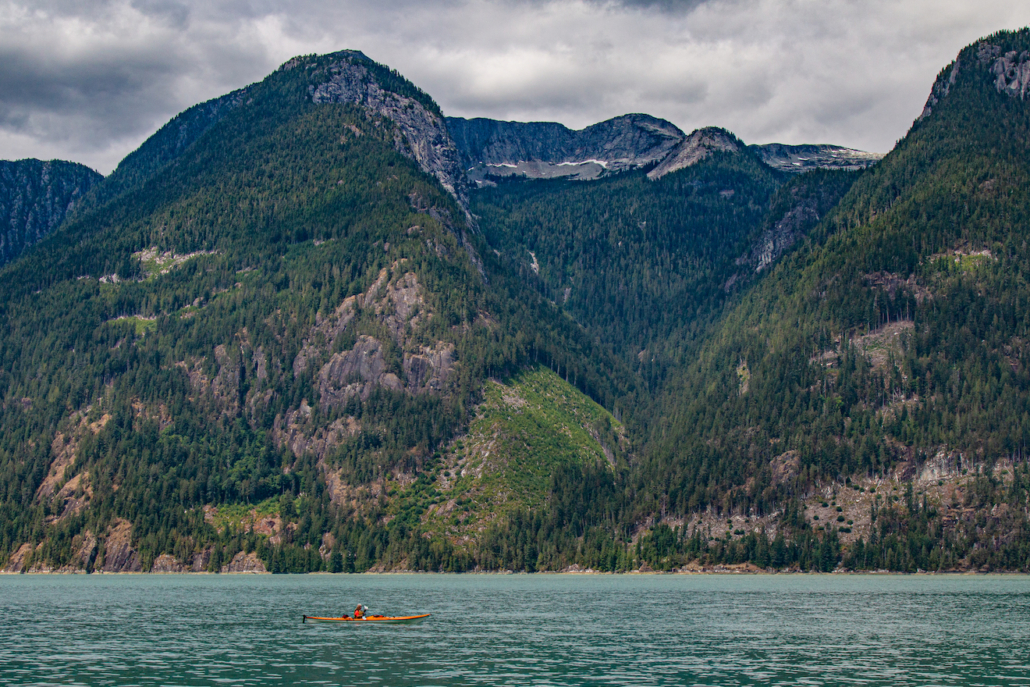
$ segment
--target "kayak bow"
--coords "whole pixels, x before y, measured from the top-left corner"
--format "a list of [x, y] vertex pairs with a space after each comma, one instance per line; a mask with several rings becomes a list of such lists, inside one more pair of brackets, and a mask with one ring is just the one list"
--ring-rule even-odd
[[309, 621], [323, 623], [382, 624], [406, 624], [419, 622], [432, 614], [425, 614], [406, 616], [387, 616], [377, 615], [369, 616], [358, 619], [347, 617], [329, 617], [303, 616], [303, 623]]

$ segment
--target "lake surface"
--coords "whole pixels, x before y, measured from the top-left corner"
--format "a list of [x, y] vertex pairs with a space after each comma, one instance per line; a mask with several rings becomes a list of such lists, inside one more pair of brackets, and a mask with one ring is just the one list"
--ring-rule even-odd
[[[1009, 685], [1030, 684], [1030, 577], [834, 576], [584, 576], [528, 575], [93, 576], [0, 576], [0, 684], [33, 685]], [[417, 626], [302, 625], [301, 615], [340, 615], [360, 602], [386, 615], [429, 611], [433, 617]]]

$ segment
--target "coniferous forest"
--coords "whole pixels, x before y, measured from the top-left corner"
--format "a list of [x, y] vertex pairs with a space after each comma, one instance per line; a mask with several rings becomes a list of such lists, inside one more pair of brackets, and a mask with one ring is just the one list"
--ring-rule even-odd
[[1030, 570], [1030, 285], [1029, 107], [1019, 90], [1030, 39], [1026, 30], [992, 35], [964, 49], [933, 85], [927, 108], [888, 156], [867, 170], [789, 174], [769, 168], [747, 148], [718, 151], [653, 181], [642, 168], [582, 181], [495, 177], [479, 188], [447, 175], [446, 145], [419, 146], [420, 131], [444, 131], [439, 106], [403, 76], [354, 52], [295, 58], [263, 81], [182, 113], [87, 192], [63, 222], [0, 271], [0, 567], [10, 571], [234, 571], [709, 570], [730, 565], [751, 570]]

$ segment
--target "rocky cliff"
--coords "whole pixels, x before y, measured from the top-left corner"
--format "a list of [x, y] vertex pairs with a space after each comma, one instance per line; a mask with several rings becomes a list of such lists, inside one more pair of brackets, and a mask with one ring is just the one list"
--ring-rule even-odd
[[[454, 196], [463, 209], [468, 213], [468, 184], [460, 162], [459, 152], [449, 134], [442, 115], [431, 99], [419, 92], [408, 94], [387, 90], [376, 72], [385, 70], [358, 51], [343, 51], [329, 56], [333, 61], [324, 69], [328, 79], [321, 84], [309, 86], [309, 94], [313, 103], [346, 103], [363, 107], [372, 113], [392, 121], [397, 127], [395, 142], [398, 151], [414, 161], [427, 173], [436, 178], [445, 189]], [[300, 68], [304, 61], [299, 58], [286, 63], [282, 69]]]
[[556, 122], [508, 122], [479, 118], [473, 119], [447, 118], [447, 126], [461, 154], [465, 168], [473, 181], [482, 185], [487, 176], [509, 176], [522, 175], [532, 178], [567, 177], [577, 179], [593, 179], [607, 172], [645, 167], [665, 158], [684, 137], [683, 132], [670, 122], [643, 114], [629, 114], [604, 121], [576, 132]]
[[88, 167], [72, 162], [27, 159], [16, 161], [0, 161], [0, 248], [0, 265], [6, 264], [27, 248], [41, 239], [63, 222], [66, 216], [103, 177]]
[[744, 144], [731, 133], [723, 129], [715, 127], [706, 127], [695, 131], [680, 141], [674, 149], [663, 159], [661, 163], [648, 173], [648, 178], [653, 180], [680, 169], [691, 166], [717, 152], [736, 152], [744, 149]]
[[874, 164], [883, 158], [883, 154], [867, 152], [834, 145], [818, 144], [786, 145], [777, 143], [754, 145], [748, 146], [764, 163], [780, 171], [794, 173], [806, 172], [815, 169], [831, 169], [856, 170], [864, 169]]
[[1030, 90], [1030, 50], [1006, 50], [996, 42], [997, 36], [992, 36], [977, 44], [974, 59], [968, 54], [964, 64], [961, 54], [949, 65], [941, 71], [932, 88], [919, 120], [925, 120], [944, 97], [949, 95], [961, 72], [972, 64], [975, 69], [986, 70], [992, 79], [997, 92], [1024, 100]]

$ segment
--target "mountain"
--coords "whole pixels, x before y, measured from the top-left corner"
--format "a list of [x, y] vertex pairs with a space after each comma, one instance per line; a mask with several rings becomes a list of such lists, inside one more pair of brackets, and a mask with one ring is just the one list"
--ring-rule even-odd
[[524, 175], [530, 178], [555, 178], [594, 179], [606, 171], [621, 171], [648, 166], [666, 157], [684, 137], [683, 132], [669, 122], [642, 114], [630, 114], [601, 122], [578, 131], [571, 130], [560, 124], [545, 122], [524, 123], [499, 121], [481, 118], [467, 119], [447, 117], [446, 125], [460, 152], [464, 166], [473, 182], [482, 185], [488, 176], [504, 177]]
[[795, 173], [805, 172], [817, 169], [840, 169], [853, 171], [870, 167], [884, 157], [883, 154], [866, 152], [838, 146], [821, 144], [788, 145], [773, 143], [750, 146], [763, 162], [780, 171]]
[[[0, 557], [8, 570], [267, 570], [466, 569], [479, 561], [477, 533], [515, 510], [544, 508], [553, 473], [572, 481], [581, 470], [599, 470], [609, 482], [625, 467], [631, 441], [607, 409], [633, 392], [633, 376], [495, 258], [466, 212], [466, 182], [436, 103], [399, 75], [354, 51], [293, 59], [263, 81], [178, 116], [125, 160], [93, 197], [94, 203], [0, 272], [2, 427], [0, 441]], [[547, 461], [526, 467], [528, 445], [547, 448]]]
[[103, 178], [99, 173], [80, 164], [56, 160], [48, 161], [28, 159], [16, 161], [0, 161], [0, 224], [4, 228], [0, 232], [0, 266], [18, 257], [24, 250], [44, 237], [62, 223], [66, 217]]
[[[496, 180], [514, 177], [549, 179], [593, 180], [611, 173], [651, 167], [649, 175], [654, 179], [703, 159], [711, 150], [741, 150], [745, 146], [731, 132], [715, 127], [705, 127], [686, 134], [670, 122], [643, 114], [630, 114], [604, 121], [577, 131], [553, 122], [510, 122], [479, 118], [469, 119], [446, 117], [446, 125], [458, 149], [469, 180], [477, 186], [491, 185]], [[860, 170], [870, 166], [884, 156], [837, 146], [764, 144], [748, 146], [762, 162], [781, 172], [797, 173], [818, 169]]]
[[[754, 148], [718, 127], [685, 134], [661, 121], [636, 114], [578, 132], [555, 126], [446, 119], [432, 98], [395, 72], [355, 51], [296, 57], [262, 81], [174, 118], [93, 189], [67, 220], [0, 271], [0, 561], [6, 571], [63, 571], [666, 570], [1026, 570], [1030, 564], [1030, 468], [1025, 458], [1030, 431], [1028, 195], [1030, 30], [997, 33], [963, 50], [935, 81], [923, 112], [893, 151], [867, 169], [836, 149]], [[828, 167], [791, 175], [768, 163], [820, 156]], [[529, 174], [495, 174], [525, 161]], [[537, 180], [577, 164], [576, 174]]]
[[[664, 511], [685, 531], [711, 528], [717, 538], [742, 540], [758, 530], [785, 535], [787, 543], [814, 538], [808, 565], [917, 570], [1026, 568], [1029, 547], [1026, 493], [1030, 478], [1025, 457], [1030, 431], [1030, 372], [1026, 366], [1030, 261], [1027, 239], [1030, 111], [1025, 98], [1030, 30], [998, 33], [968, 47], [939, 75], [923, 113], [893, 151], [854, 182], [794, 251], [777, 264], [724, 315], [693, 359], [669, 385], [637, 489], [656, 499], [641, 512]], [[685, 560], [710, 547], [699, 540], [677, 544]]]

